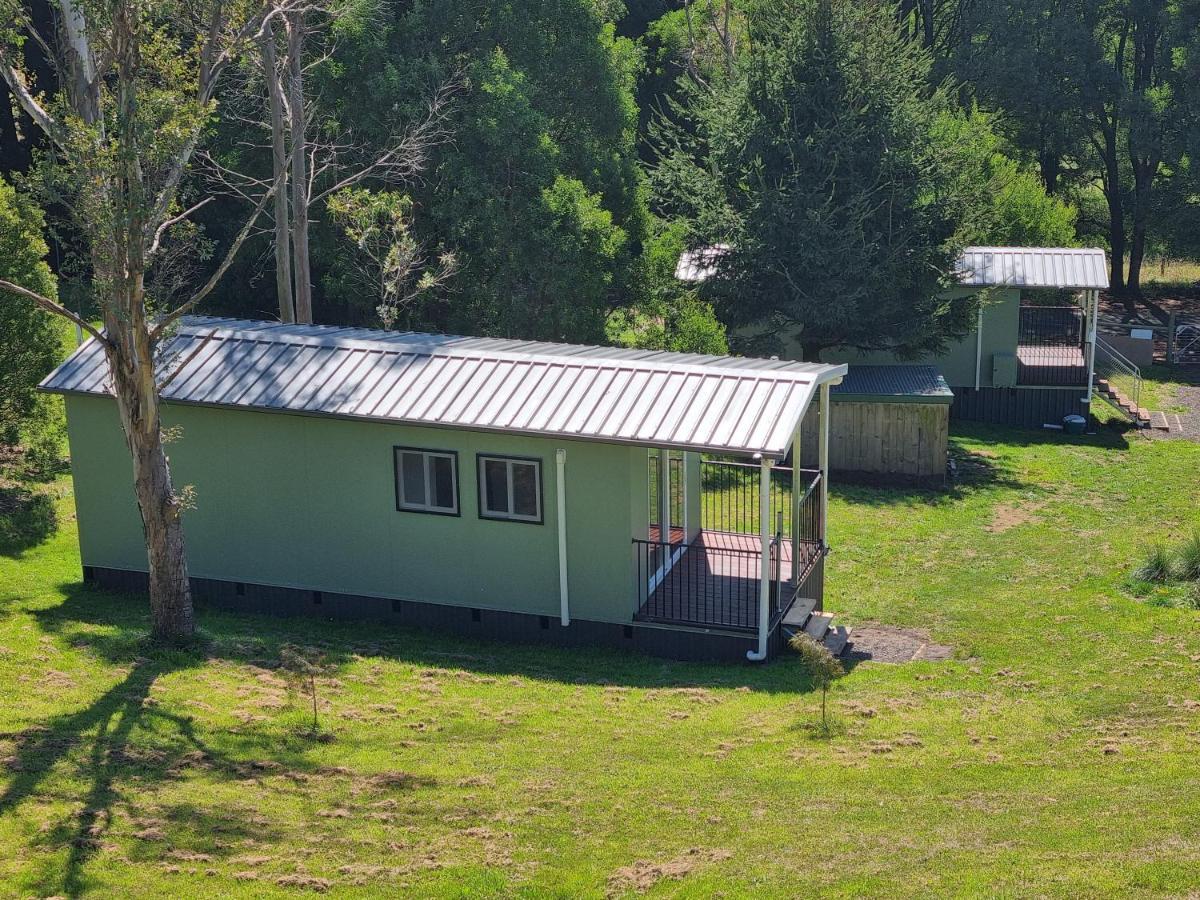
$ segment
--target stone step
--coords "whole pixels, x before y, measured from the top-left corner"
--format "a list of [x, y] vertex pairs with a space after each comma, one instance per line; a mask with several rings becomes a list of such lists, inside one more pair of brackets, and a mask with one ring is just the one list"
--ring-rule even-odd
[[802, 598], [797, 599], [783, 619], [783, 625], [797, 629], [803, 629], [807, 623], [815, 608], [816, 604], [816, 598]]
[[822, 612], [812, 614], [805, 626], [804, 631], [816, 641], [822, 641], [829, 630], [832, 623], [833, 616], [830, 613]]
[[830, 629], [824, 638], [823, 642], [830, 654], [836, 658], [841, 656], [850, 640], [851, 630], [844, 626], [839, 625]]
[[1156, 430], [1167, 431], [1171, 430], [1170, 424], [1165, 413], [1161, 411], [1155, 411], [1151, 413], [1151, 427]]

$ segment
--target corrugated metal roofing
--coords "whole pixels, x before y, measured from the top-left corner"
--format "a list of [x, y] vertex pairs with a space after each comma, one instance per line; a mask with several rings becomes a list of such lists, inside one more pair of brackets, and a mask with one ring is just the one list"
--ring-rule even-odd
[[970, 247], [965, 249], [958, 266], [960, 281], [967, 286], [1006, 286], [1032, 288], [1107, 289], [1109, 285], [1107, 259], [1104, 250], [1096, 248], [1031, 248], [1009, 247]]
[[[1107, 259], [1103, 249], [995, 247], [967, 247], [958, 263], [957, 270], [961, 283], [968, 286], [1006, 286], [1030, 288], [1108, 289]], [[700, 283], [715, 274], [720, 257], [728, 251], [728, 246], [719, 244], [685, 251], [678, 260], [675, 275], [678, 280]]]
[[[162, 394], [167, 401], [503, 432], [556, 436], [643, 445], [782, 456], [818, 385], [841, 377], [845, 366], [532, 342], [196, 317], [188, 317], [161, 351], [160, 378], [182, 360], [188, 363]], [[88, 341], [41, 383], [44, 390], [63, 393], [108, 394], [108, 366], [99, 343]]]
[[913, 401], [950, 403], [955, 396], [935, 366], [921, 365], [851, 365], [842, 382], [832, 388], [832, 394], [845, 400], [851, 397], [866, 397], [884, 399], [892, 398]]

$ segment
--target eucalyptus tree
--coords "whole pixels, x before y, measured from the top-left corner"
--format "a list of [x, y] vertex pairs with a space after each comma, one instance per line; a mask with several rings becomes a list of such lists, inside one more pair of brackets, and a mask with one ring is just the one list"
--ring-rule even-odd
[[[97, 341], [107, 359], [111, 389], [132, 460], [133, 486], [144, 529], [148, 562], [152, 634], [159, 639], [186, 638], [195, 630], [183, 530], [184, 493], [173, 486], [160, 414], [161, 390], [192, 358], [175, 360], [164, 374], [159, 351], [179, 320], [213, 291], [274, 193], [267, 189], [217, 261], [205, 260], [192, 217], [210, 198], [195, 199], [185, 190], [192, 162], [218, 113], [218, 95], [226, 71], [268, 26], [302, 7], [303, 0], [57, 0], [56, 23], [41, 29], [24, 0], [0, 0], [0, 73], [25, 113], [44, 135], [47, 145], [37, 175], [85, 243], [92, 291], [103, 325], [95, 326], [40, 289], [0, 279], [0, 287], [75, 323]], [[25, 63], [26, 50], [44, 55], [54, 66], [57, 86], [40, 85]]]

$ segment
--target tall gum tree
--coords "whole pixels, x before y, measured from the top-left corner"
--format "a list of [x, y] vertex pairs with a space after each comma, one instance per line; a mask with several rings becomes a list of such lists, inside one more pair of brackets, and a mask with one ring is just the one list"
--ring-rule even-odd
[[[98, 329], [51, 297], [1, 279], [0, 288], [32, 301], [86, 330], [103, 348], [110, 371], [110, 386], [132, 459], [135, 494], [144, 528], [148, 562], [152, 635], [161, 640], [185, 639], [195, 631], [182, 519], [184, 500], [172, 484], [160, 413], [162, 390], [195, 355], [172, 362], [164, 374], [159, 350], [177, 322], [215, 288], [275, 191], [266, 190], [204, 282], [188, 294], [171, 287], [201, 280], [177, 277], [181, 271], [192, 273], [200, 261], [190, 257], [194, 228], [188, 219], [208, 198], [185, 208], [181, 193], [193, 158], [216, 112], [217, 91], [228, 67], [271, 26], [304, 9], [301, 0], [111, 0], [101, 3], [55, 0], [59, 27], [39, 30], [30, 5], [22, 0], [0, 0], [0, 73], [27, 116], [44, 133], [48, 149], [38, 173], [86, 245], [94, 299], [103, 323]], [[26, 63], [27, 53], [51, 60], [58, 88], [39, 85]]]

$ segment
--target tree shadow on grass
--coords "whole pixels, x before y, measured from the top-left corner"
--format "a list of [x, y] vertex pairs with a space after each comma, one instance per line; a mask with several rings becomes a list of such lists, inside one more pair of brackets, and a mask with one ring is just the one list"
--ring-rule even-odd
[[[127, 667], [124, 677], [84, 707], [52, 717], [46, 721], [0, 737], [12, 750], [0, 764], [10, 778], [0, 794], [0, 817], [10, 814], [25, 801], [40, 796], [46, 780], [61, 763], [76, 763], [79, 777], [89, 784], [75, 819], [45, 833], [40, 840], [52, 845], [70, 847], [66, 862], [45, 875], [38, 887], [48, 893], [77, 897], [90, 889], [84, 874], [88, 861], [104, 848], [116, 804], [136, 805], [137, 791], [199, 771], [230, 780], [254, 777], [267, 765], [288, 770], [305, 769], [302, 751], [263, 734], [246, 742], [243, 748], [259, 755], [255, 761], [238, 760], [212, 748], [198, 735], [191, 717], [159, 707], [150, 696], [153, 685], [162, 676], [200, 666], [214, 655], [212, 651], [239, 646], [235, 641], [175, 650], [149, 643], [146, 607], [129, 596], [111, 595], [77, 584], [62, 586], [67, 599], [58, 606], [33, 612], [44, 631], [111, 664]], [[211, 809], [202, 817], [197, 810], [172, 809], [166, 816], [173, 822], [201, 822], [214, 819]], [[269, 822], [256, 821], [244, 829], [246, 835], [270, 836]], [[225, 821], [213, 829], [227, 837], [238, 828]], [[153, 735], [151, 747], [136, 738], [137, 730]], [[159, 839], [153, 834], [143, 835], [151, 842]]]
[[0, 554], [19, 559], [25, 551], [40, 544], [52, 535], [57, 527], [57, 516], [53, 498], [44, 491], [32, 490], [20, 484], [0, 486]]

